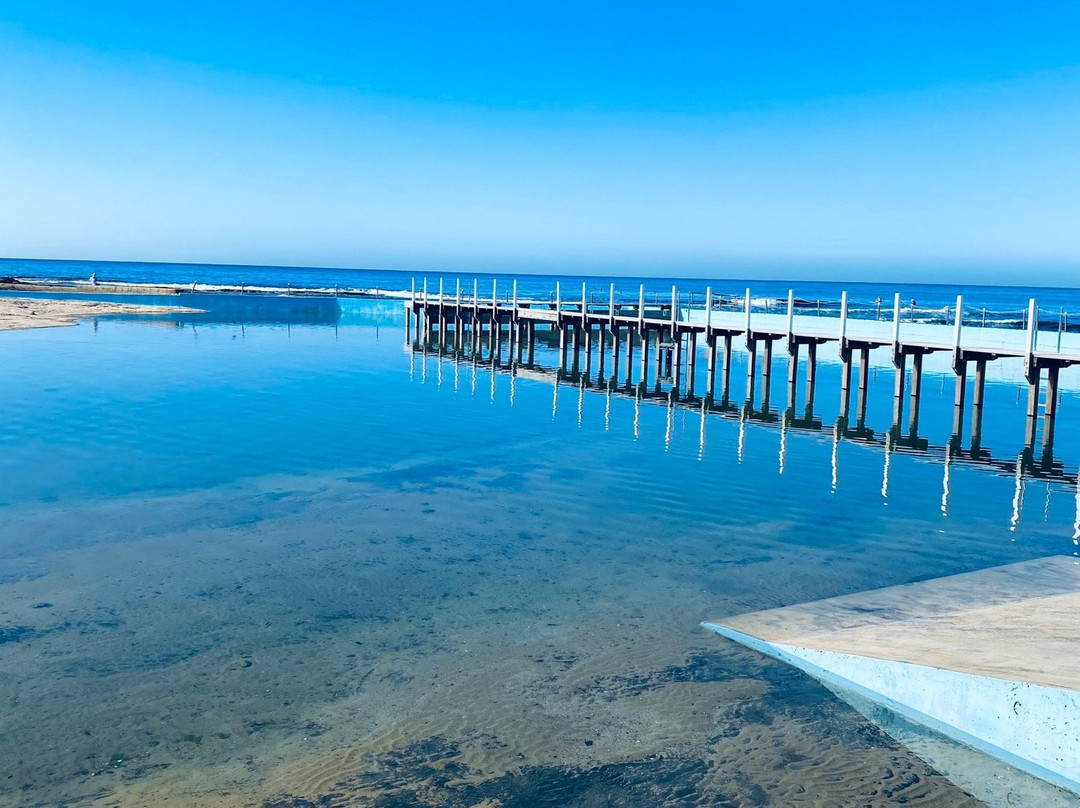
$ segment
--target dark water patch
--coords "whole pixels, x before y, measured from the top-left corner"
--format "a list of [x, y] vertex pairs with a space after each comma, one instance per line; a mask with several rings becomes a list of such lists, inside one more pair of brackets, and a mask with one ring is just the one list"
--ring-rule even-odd
[[639, 674], [598, 677], [590, 684], [580, 689], [577, 694], [587, 701], [613, 701], [630, 696], [637, 696], [675, 682], [692, 682], [696, 683], [719, 682], [755, 678], [762, 676], [762, 664], [749, 658], [746, 654], [724, 650], [696, 649], [687, 654], [685, 663]]
[[262, 808], [334, 808], [362, 804], [378, 808], [469, 808], [479, 805], [496, 805], [506, 808], [669, 808], [702, 804], [704, 795], [700, 786], [709, 771], [707, 762], [693, 757], [668, 756], [591, 766], [528, 766], [490, 779], [478, 779], [478, 773], [462, 761], [460, 744], [437, 735], [377, 757], [374, 769], [339, 783], [331, 791], [313, 798], [284, 795], [265, 800]]
[[0, 645], [19, 642], [36, 636], [40, 633], [31, 626], [20, 625], [18, 626], [0, 626]]

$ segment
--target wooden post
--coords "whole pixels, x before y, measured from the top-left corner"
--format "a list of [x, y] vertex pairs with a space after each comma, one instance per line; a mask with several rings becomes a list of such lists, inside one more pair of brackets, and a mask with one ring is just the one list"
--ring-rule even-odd
[[805, 407], [805, 411], [807, 420], [812, 419], [814, 408], [814, 402], [816, 387], [816, 363], [817, 343], [811, 340], [807, 346], [807, 359]]
[[788, 367], [788, 377], [787, 408], [793, 412], [796, 406], [796, 400], [800, 346], [798, 341], [793, 337], [788, 340], [788, 350], [789, 354]]
[[1047, 386], [1043, 422], [1043, 446], [1044, 454], [1048, 456], [1052, 455], [1057, 406], [1059, 375], [1059, 365], [1051, 364], [1047, 370]]
[[715, 394], [715, 379], [716, 369], [717, 347], [716, 335], [710, 331], [706, 331], [706, 338], [707, 370], [706, 394], [706, 398], [710, 404], [714, 400]]
[[918, 433], [918, 424], [921, 396], [921, 382], [923, 359], [923, 351], [916, 351], [913, 356], [912, 363], [912, 374], [910, 390], [909, 434], [914, 438]]
[[[748, 353], [747, 366], [746, 389], [746, 404], [752, 408], [755, 395], [756, 365], [756, 360], [757, 340], [749, 339], [747, 346]], [[749, 301], [749, 293], [746, 300]]]
[[580, 358], [579, 354], [581, 341], [581, 332], [582, 328], [578, 323], [574, 323], [567, 327], [571, 329], [572, 337], [572, 372], [578, 372], [580, 364]]
[[687, 341], [686, 368], [686, 393], [688, 397], [694, 397], [695, 393], [697, 344], [697, 331], [692, 329], [688, 332]]
[[1038, 415], [1038, 408], [1041, 379], [1041, 368], [1033, 361], [1027, 372], [1029, 383], [1027, 410], [1027, 420], [1025, 438], [1025, 446], [1029, 448], [1034, 446]]
[[953, 434], [951, 439], [959, 446], [962, 438], [966, 393], [967, 362], [963, 358], [954, 360], [954, 371], [956, 375], [956, 384], [954, 400]]
[[903, 396], [905, 383], [906, 365], [906, 354], [899, 350], [893, 360], [896, 370], [894, 393], [894, 411], [893, 424], [894, 428], [898, 429], [901, 422], [903, 411]]
[[726, 406], [730, 398], [730, 387], [732, 356], [732, 344], [733, 338], [732, 334], [728, 333], [724, 335], [724, 348], [721, 393], [721, 401]]
[[528, 355], [527, 362], [530, 367], [534, 364], [535, 356], [535, 321], [529, 321], [527, 325], [528, 333]]
[[619, 332], [620, 330], [619, 325], [613, 322], [610, 329], [611, 335], [612, 366], [610, 379], [613, 383], [617, 383], [619, 371], [619, 354], [620, 350], [619, 339], [620, 341]]
[[628, 324], [626, 332], [626, 362], [625, 381], [628, 388], [632, 385], [632, 381], [634, 350], [634, 338], [633, 327]]
[[870, 350], [869, 346], [862, 346], [860, 353], [859, 382], [859, 391], [856, 420], [859, 428], [861, 429], [865, 423], [865, 418], [866, 414], [869, 374], [869, 362]]
[[672, 384], [672, 395], [674, 400], [678, 400], [680, 396], [681, 373], [682, 363], [682, 335], [676, 325], [672, 332], [672, 368], [671, 372]]
[[763, 412], [767, 412], [769, 408], [769, 404], [771, 396], [771, 379], [773, 348], [773, 339], [769, 338], [764, 340], [764, 347], [762, 361], [762, 403], [761, 408]]
[[972, 429], [971, 446], [972, 452], [977, 451], [981, 443], [981, 433], [985, 383], [986, 358], [980, 356], [976, 361], [973, 389]]
[[660, 380], [664, 374], [664, 358], [662, 346], [664, 330], [662, 326], [655, 330], [656, 369], [655, 378], [655, 384], [658, 390], [660, 386]]
[[584, 353], [584, 372], [587, 378], [591, 376], [592, 362], [592, 325], [587, 323], [583, 326], [584, 334], [584, 343], [583, 347]]
[[649, 331], [646, 327], [641, 333], [641, 363], [640, 384], [643, 389], [647, 387], [648, 383], [648, 373]]
[[559, 334], [560, 368], [561, 372], [567, 370], [567, 339], [566, 328], [561, 324], [557, 326]]

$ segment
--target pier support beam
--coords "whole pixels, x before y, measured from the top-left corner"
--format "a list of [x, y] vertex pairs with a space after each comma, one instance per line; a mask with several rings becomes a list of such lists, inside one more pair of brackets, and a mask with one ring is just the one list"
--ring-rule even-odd
[[814, 404], [816, 385], [816, 364], [817, 342], [808, 342], [807, 350], [806, 393], [805, 400], [805, 417], [808, 421], [813, 419]]
[[1027, 414], [1025, 434], [1025, 447], [1030, 448], [1034, 447], [1037, 426], [1039, 397], [1041, 382], [1041, 368], [1033, 362], [1028, 371], [1029, 382], [1027, 408]]
[[1043, 425], [1043, 447], [1044, 455], [1048, 456], [1052, 455], [1058, 395], [1059, 367], [1055, 364], [1049, 366], [1047, 372], [1047, 385]]
[[773, 339], [765, 339], [762, 359], [762, 387], [761, 410], [767, 413], [770, 405], [771, 391], [771, 380], [773, 349]]
[[843, 420], [845, 427], [850, 415], [850, 400], [852, 369], [852, 355], [850, 349], [845, 348], [841, 353], [841, 395], [839, 413], [839, 418]]
[[695, 395], [697, 344], [697, 332], [692, 330], [687, 334], [686, 373], [686, 395], [692, 399]]
[[869, 377], [870, 350], [869, 346], [863, 346], [860, 350], [858, 390], [858, 398], [856, 420], [857, 426], [860, 430], [864, 428], [866, 415]]
[[913, 354], [912, 361], [912, 372], [910, 390], [909, 421], [909, 434], [915, 437], [918, 433], [918, 424], [921, 396], [921, 381], [924, 352], [918, 351]]
[[672, 333], [672, 367], [671, 371], [672, 385], [672, 396], [675, 401], [679, 400], [680, 396], [682, 364], [682, 335], [677, 328], [673, 328]]
[[656, 366], [655, 373], [655, 386], [657, 391], [659, 391], [661, 382], [660, 381], [663, 375], [664, 352], [662, 348], [663, 336], [663, 327], [656, 329], [655, 333], [656, 337], [655, 343], [656, 357], [655, 362]]
[[722, 378], [721, 398], [723, 405], [727, 405], [730, 399], [730, 388], [732, 357], [732, 344], [733, 336], [730, 334], [724, 334], [724, 346]]
[[977, 358], [976, 363], [973, 390], [973, 394], [971, 450], [975, 454], [981, 446], [981, 436], [985, 386], [986, 358]]
[[631, 387], [632, 382], [634, 351], [634, 331], [632, 326], [628, 326], [626, 337], [626, 365], [625, 380], [627, 388]]
[[894, 364], [896, 368], [894, 394], [893, 428], [898, 431], [902, 420], [904, 405], [904, 393], [906, 370], [906, 354], [901, 351], [897, 351], [894, 356]]
[[716, 367], [717, 351], [716, 335], [709, 332], [706, 336], [706, 349], [707, 361], [706, 400], [711, 404], [715, 396]]
[[954, 408], [952, 433], [952, 441], [959, 448], [962, 439], [966, 392], [967, 368], [967, 361], [959, 358], [954, 364], [956, 376], [956, 385], [954, 401]]
[[587, 379], [591, 377], [592, 355], [592, 335], [593, 329], [591, 324], [586, 323], [583, 327], [584, 331], [584, 342], [583, 346], [584, 352], [584, 372]]
[[747, 364], [745, 405], [752, 410], [755, 396], [756, 366], [757, 340], [750, 337], [747, 341], [747, 349], [748, 353]]
[[792, 338], [788, 348], [789, 357], [788, 364], [787, 395], [787, 409], [793, 414], [797, 403], [796, 402], [800, 345], [798, 341]]
[[641, 332], [641, 364], [640, 385], [642, 389], [646, 389], [648, 385], [649, 361], [649, 347], [650, 335], [648, 327], [644, 327]]

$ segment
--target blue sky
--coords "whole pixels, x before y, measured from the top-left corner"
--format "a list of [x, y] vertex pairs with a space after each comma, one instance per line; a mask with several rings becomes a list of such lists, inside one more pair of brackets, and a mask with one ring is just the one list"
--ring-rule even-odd
[[992, 281], [1076, 283], [1080, 268], [1080, 3], [823, 4], [706, 2], [640, 4], [384, 3], [0, 2], [0, 256], [438, 269]]

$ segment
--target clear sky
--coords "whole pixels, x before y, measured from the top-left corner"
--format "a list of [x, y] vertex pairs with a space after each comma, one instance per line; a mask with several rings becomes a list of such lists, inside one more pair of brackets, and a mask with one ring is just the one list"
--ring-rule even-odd
[[791, 3], [773, 2], [563, 3], [262, 2], [0, 0], [0, 256], [469, 270], [552, 271], [696, 275], [1045, 282], [1080, 286], [1080, 2]]

